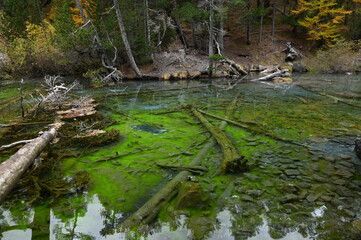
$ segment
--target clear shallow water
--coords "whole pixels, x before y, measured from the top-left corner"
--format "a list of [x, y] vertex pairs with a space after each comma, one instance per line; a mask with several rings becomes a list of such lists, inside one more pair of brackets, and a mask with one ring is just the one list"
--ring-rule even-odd
[[[64, 197], [55, 203], [49, 204], [45, 201], [37, 206], [29, 206], [20, 202], [15, 208], [4, 205], [0, 211], [1, 239], [218, 239], [283, 239], [287, 240], [320, 239], [350, 239], [351, 221], [361, 218], [360, 205], [360, 162], [354, 154], [352, 144], [355, 137], [361, 134], [359, 122], [361, 115], [360, 109], [308, 91], [295, 85], [301, 83], [313, 89], [325, 92], [360, 93], [361, 78], [357, 76], [300, 75], [292, 85], [279, 85], [255, 83], [242, 83], [230, 91], [223, 90], [221, 81], [206, 82], [184, 81], [171, 83], [155, 82], [128, 82], [118, 87], [86, 90], [79, 90], [78, 94], [88, 94], [99, 97], [98, 101], [107, 107], [99, 109], [119, 123], [111, 127], [120, 131], [125, 140], [101, 148], [78, 159], [69, 158], [62, 161], [63, 174], [69, 176], [82, 169], [90, 173], [91, 180], [86, 192]], [[192, 103], [198, 108], [222, 116], [236, 92], [242, 92], [242, 97], [232, 119], [254, 124], [256, 128], [272, 135], [309, 145], [309, 149], [280, 142], [269, 137], [229, 125], [226, 131], [241, 153], [251, 161], [257, 161], [258, 165], [245, 174], [209, 177], [205, 175], [196, 177], [209, 198], [206, 209], [200, 210], [179, 209], [173, 212], [176, 202], [164, 207], [156, 224], [151, 226], [143, 235], [132, 231], [120, 232], [118, 226], [176, 173], [154, 167], [154, 159], [166, 163], [186, 164], [198, 150], [188, 148], [194, 142], [202, 142], [207, 133], [188, 112], [158, 114]], [[115, 162], [99, 163], [85, 163], [78, 160], [94, 161], [112, 155], [116, 152], [137, 152], [140, 147], [144, 150], [119, 159]], [[204, 159], [203, 164], [209, 164], [210, 176], [214, 172], [221, 157], [217, 147]], [[131, 126], [152, 123], [160, 129], [168, 129], [163, 134], [155, 135], [146, 131], [137, 131]], [[230, 181], [235, 183], [229, 196], [222, 197]], [[113, 110], [125, 112], [133, 118], [117, 113]], [[171, 157], [184, 151], [191, 153]], [[351, 99], [355, 105], [361, 103]], [[216, 207], [220, 200], [222, 207]], [[180, 87], [189, 89], [173, 90]], [[124, 95], [111, 96], [115, 93]]]

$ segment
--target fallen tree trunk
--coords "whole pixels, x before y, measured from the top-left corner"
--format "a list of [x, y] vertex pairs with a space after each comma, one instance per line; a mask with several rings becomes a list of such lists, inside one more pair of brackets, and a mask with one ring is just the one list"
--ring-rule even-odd
[[227, 58], [220, 61], [223, 64], [227, 64], [232, 68], [238, 72], [238, 74], [243, 75], [248, 75], [248, 72], [243, 69], [242, 68], [242, 67], [232, 60], [231, 60]]
[[221, 166], [221, 173], [228, 173], [241, 172], [247, 170], [247, 162], [244, 157], [240, 155], [234, 146], [221, 129], [213, 125], [199, 112], [192, 106], [191, 109], [192, 112], [202, 123], [210, 132], [217, 142], [221, 147], [223, 154], [223, 158]]
[[332, 99], [337, 102], [341, 102], [347, 105], [355, 107], [361, 107], [361, 105], [355, 103], [346, 99], [343, 99], [330, 95], [329, 94], [314, 90], [306, 86], [301, 84], [297, 84], [297, 85], [305, 90], [313, 93], [319, 95], [331, 98]]
[[253, 128], [249, 126], [250, 125], [244, 123], [238, 122], [231, 120], [212, 114], [206, 112], [201, 110], [198, 110], [199, 112], [203, 114], [214, 118], [220, 120], [225, 121], [235, 126], [237, 126], [251, 132], [265, 136], [275, 140], [290, 144], [291, 144], [307, 148], [309, 148], [310, 147], [306, 145], [292, 140], [286, 139], [272, 135], [273, 134], [266, 133], [263, 131], [256, 128]]
[[155, 163], [158, 164], [156, 165], [163, 168], [167, 168], [171, 169], [176, 170], [188, 171], [197, 173], [202, 172], [206, 172], [209, 170], [206, 168], [201, 166], [191, 165], [185, 165], [181, 166], [177, 165], [168, 165], [159, 163]]
[[[168, 183], [158, 192], [151, 198], [140, 208], [130, 217], [123, 222], [120, 227], [122, 230], [143, 224], [148, 224], [153, 221], [158, 214], [162, 207], [174, 197], [178, 192], [179, 187], [183, 181], [187, 181], [188, 177], [192, 174], [190, 171], [181, 171]], [[214, 141], [212, 140], [205, 145], [202, 149], [191, 162], [190, 165], [194, 166], [199, 165], [201, 160], [208, 152], [214, 145]]]
[[28, 143], [20, 149], [12, 156], [7, 160], [0, 164], [0, 203], [4, 201], [9, 192], [14, 188], [20, 178], [34, 161], [35, 159], [57, 134], [57, 129], [62, 125], [56, 124], [49, 130], [45, 132], [40, 136], [36, 138], [32, 141]]
[[[187, 181], [188, 177], [192, 174], [190, 171], [181, 171], [167, 184], [158, 192], [151, 198], [140, 208], [131, 216], [124, 221], [119, 227], [122, 230], [128, 229], [143, 224], [148, 224], [155, 219], [162, 207], [174, 197], [178, 192], [179, 187], [183, 181]], [[201, 161], [206, 155], [211, 148], [215, 146], [215, 142], [212, 138], [198, 153], [192, 160], [189, 165], [195, 166], [200, 165]], [[238, 99], [239, 93], [234, 99], [227, 110], [226, 117], [227, 118], [232, 114], [236, 106]], [[222, 121], [219, 128], [223, 131], [228, 122]]]
[[258, 81], [271, 81], [273, 78], [278, 77], [288, 77], [290, 76], [287, 70], [288, 69], [281, 69], [283, 70], [279, 70], [266, 76], [256, 79], [250, 80], [251, 82]]

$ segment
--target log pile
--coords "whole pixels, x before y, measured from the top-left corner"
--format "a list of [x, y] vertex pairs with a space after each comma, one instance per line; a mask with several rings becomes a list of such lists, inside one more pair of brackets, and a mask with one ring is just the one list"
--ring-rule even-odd
[[286, 48], [281, 52], [285, 52], [286, 54], [286, 56], [285, 61], [288, 62], [298, 60], [302, 58], [303, 56], [297, 49], [293, 47], [291, 42], [287, 42], [286, 44]]

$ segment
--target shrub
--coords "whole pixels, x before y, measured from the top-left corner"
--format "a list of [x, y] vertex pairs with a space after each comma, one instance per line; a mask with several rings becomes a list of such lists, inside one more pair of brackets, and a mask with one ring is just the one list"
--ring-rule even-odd
[[328, 48], [317, 51], [314, 56], [311, 56], [305, 59], [305, 62], [309, 70], [312, 71], [327, 73], [332, 73], [352, 71], [361, 71], [361, 51], [360, 53], [361, 46], [361, 42], [357, 41], [347, 41], [340, 39], [342, 40], [338, 40], [332, 48]]

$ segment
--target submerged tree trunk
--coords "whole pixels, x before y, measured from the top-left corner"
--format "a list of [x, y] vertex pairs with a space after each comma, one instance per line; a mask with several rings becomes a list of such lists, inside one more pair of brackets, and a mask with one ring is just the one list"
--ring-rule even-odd
[[116, 13], [119, 26], [121, 33], [122, 38], [125, 49], [130, 62], [131, 66], [137, 77], [142, 77], [142, 74], [139, 69], [135, 61], [130, 45], [128, 41], [127, 35], [125, 29], [124, 24], [119, 6], [118, 1], [119, 0], [113, 0]]
[[41, 152], [57, 134], [57, 128], [56, 125], [39, 137], [28, 143], [7, 160], [0, 164], [0, 203], [4, 201], [9, 192], [14, 188], [20, 178], [34, 161], [35, 159]]
[[[122, 230], [128, 229], [137, 226], [139, 227], [142, 224], [148, 224], [155, 219], [162, 207], [175, 196], [178, 192], [179, 187], [182, 182], [187, 180], [187, 179], [192, 173], [188, 171], [181, 171], [175, 177], [150, 199], [140, 208], [131, 216], [122, 223], [119, 227]], [[206, 155], [211, 148], [215, 146], [215, 141], [212, 139], [206, 144], [204, 146], [192, 160], [189, 165], [195, 166], [200, 165], [201, 161]], [[226, 118], [227, 120], [234, 112], [239, 97], [239, 93], [234, 99], [227, 109]], [[223, 131], [227, 123], [227, 121], [222, 121], [219, 128]]]
[[208, 130], [216, 140], [219, 145], [221, 146], [223, 154], [223, 158], [221, 166], [221, 173], [229, 173], [242, 172], [247, 170], [247, 161], [244, 157], [240, 155], [234, 146], [221, 129], [213, 125], [199, 112], [192, 106], [191, 110], [193, 114], [197, 117]]

